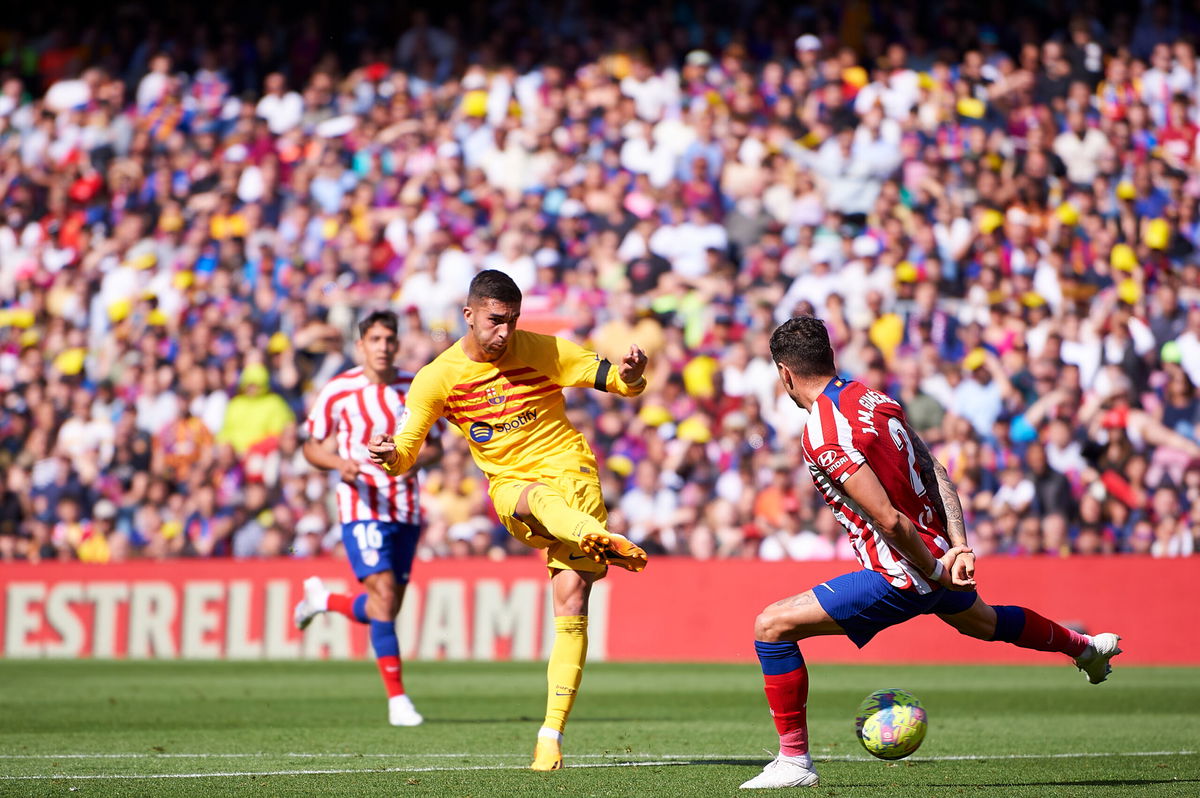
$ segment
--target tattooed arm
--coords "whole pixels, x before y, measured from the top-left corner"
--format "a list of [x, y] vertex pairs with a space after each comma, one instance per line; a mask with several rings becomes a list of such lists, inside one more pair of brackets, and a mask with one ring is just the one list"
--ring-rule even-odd
[[919, 471], [928, 489], [930, 497], [937, 508], [947, 531], [947, 535], [952, 545], [967, 545], [961, 502], [956, 488], [950, 479], [944, 466], [934, 458], [923, 440], [913, 432], [911, 435], [915, 457]]
[[928, 493], [939, 511], [952, 547], [957, 546], [967, 548], [965, 552], [958, 556], [952, 569], [955, 585], [964, 585], [974, 582], [974, 554], [970, 551], [966, 536], [963, 514], [960, 497], [944, 466], [933, 456], [922, 439], [913, 432], [911, 436], [915, 456], [920, 473], [928, 488], [937, 488]]

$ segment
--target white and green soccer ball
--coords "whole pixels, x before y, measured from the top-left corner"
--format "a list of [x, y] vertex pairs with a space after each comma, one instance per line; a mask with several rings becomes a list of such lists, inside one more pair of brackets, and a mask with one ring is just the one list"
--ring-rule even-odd
[[896, 689], [877, 690], [867, 696], [859, 706], [855, 725], [857, 737], [868, 753], [885, 760], [897, 760], [908, 756], [917, 750], [925, 737], [927, 729], [927, 714], [917, 698], [907, 691]]

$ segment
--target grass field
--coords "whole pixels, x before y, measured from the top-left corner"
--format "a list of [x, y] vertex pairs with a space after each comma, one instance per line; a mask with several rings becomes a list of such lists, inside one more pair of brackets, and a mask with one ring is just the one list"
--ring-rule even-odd
[[[418, 729], [387, 727], [381, 689], [370, 663], [228, 663], [0, 662], [0, 795], [7, 796], [627, 796], [730, 796], [766, 762], [775, 740], [755, 666], [589, 665], [566, 742], [567, 770], [545, 774], [525, 770], [545, 699], [542, 664], [415, 663], [406, 666], [406, 683], [428, 722]], [[1095, 688], [1067, 665], [1059, 668], [813, 666], [809, 716], [821, 785], [807, 794], [823, 796], [1200, 796], [1200, 670], [1118, 668], [1110, 682]], [[916, 693], [928, 707], [931, 730], [920, 752], [894, 765], [866, 757], [853, 735], [853, 711], [864, 694], [881, 687], [902, 687]]]

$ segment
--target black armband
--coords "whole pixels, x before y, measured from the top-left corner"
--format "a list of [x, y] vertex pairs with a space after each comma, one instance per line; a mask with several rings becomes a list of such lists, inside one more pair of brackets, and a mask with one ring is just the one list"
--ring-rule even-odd
[[612, 366], [611, 362], [606, 359], [600, 361], [596, 374], [594, 384], [594, 388], [599, 391], [603, 391], [607, 392], [607, 378]]

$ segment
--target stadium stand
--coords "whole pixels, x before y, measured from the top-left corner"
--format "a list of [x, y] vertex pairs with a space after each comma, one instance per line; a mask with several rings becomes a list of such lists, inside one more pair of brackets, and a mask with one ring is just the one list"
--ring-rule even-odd
[[[652, 552], [703, 558], [853, 559], [845, 538], [804, 475], [796, 438], [803, 417], [779, 389], [766, 341], [777, 322], [802, 312], [826, 319], [846, 374], [896, 395], [960, 487], [974, 544], [981, 554], [1149, 553], [1164, 557], [1193, 555], [1200, 522], [1200, 221], [1198, 21], [1185, 4], [1120, 5], [1076, 18], [1023, 5], [902, 4], [485, 3], [397, 20], [394, 4], [363, 2], [311, 10], [223, 3], [205, 20], [185, 5], [154, 22], [138, 1], [109, 14], [86, 6], [0, 35], [0, 559], [118, 561], [132, 558], [326, 556], [341, 545], [331, 520], [332, 482], [301, 457], [298, 424], [321, 385], [349, 363], [355, 320], [376, 307], [402, 313], [402, 366], [415, 371], [458, 336], [466, 283], [479, 268], [503, 269], [525, 290], [524, 326], [565, 335], [614, 357], [635, 340], [651, 354], [650, 389], [635, 403], [579, 390], [568, 397], [572, 418], [600, 455], [614, 526]], [[419, 556], [520, 555], [496, 520], [463, 441], [448, 435], [446, 460], [423, 476], [428, 525]], [[271, 422], [247, 427], [233, 406], [259, 400]]]

